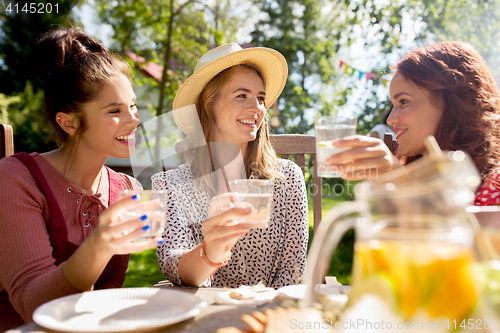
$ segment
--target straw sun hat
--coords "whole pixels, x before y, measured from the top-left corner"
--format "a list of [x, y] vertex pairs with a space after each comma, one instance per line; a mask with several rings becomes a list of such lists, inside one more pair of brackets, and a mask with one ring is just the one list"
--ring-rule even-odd
[[192, 134], [194, 129], [199, 122], [195, 106], [196, 100], [201, 92], [211, 79], [224, 70], [236, 65], [243, 64], [250, 64], [256, 66], [259, 70], [264, 79], [266, 96], [265, 101], [266, 110], [273, 105], [281, 93], [285, 85], [288, 72], [286, 61], [282, 54], [270, 48], [258, 47], [243, 49], [236, 43], [228, 43], [207, 52], [200, 58], [195, 67], [194, 72], [182, 85], [176, 95], [173, 104], [173, 117], [178, 127], [186, 134]]

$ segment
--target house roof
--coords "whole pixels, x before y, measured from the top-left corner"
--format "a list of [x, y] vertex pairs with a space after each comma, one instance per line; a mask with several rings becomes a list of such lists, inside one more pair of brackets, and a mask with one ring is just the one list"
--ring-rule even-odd
[[[137, 64], [137, 68], [138, 68], [146, 75], [155, 79], [159, 82], [162, 80], [163, 66], [153, 62], [146, 62], [145, 58], [142, 57], [130, 51], [125, 51], [124, 54]], [[170, 60], [169, 65], [171, 66], [167, 71], [167, 75], [172, 75], [173, 71], [170, 68], [176, 68], [177, 68], [177, 64], [174, 60]], [[166, 86], [170, 86], [170, 82], [167, 81], [165, 84]]]

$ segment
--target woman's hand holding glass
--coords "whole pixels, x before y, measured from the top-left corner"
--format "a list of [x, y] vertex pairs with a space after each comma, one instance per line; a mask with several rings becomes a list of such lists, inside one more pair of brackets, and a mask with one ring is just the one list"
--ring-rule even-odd
[[132, 195], [119, 199], [99, 216], [99, 225], [89, 237], [84, 241], [70, 258], [62, 266], [63, 273], [69, 284], [79, 291], [86, 291], [90, 290], [99, 277], [113, 255], [127, 254], [142, 251], [156, 246], [159, 239], [154, 238], [138, 242], [134, 242], [138, 239], [149, 229], [145, 228], [148, 224], [147, 219], [139, 217], [126, 220], [120, 219], [120, 212], [132, 206], [138, 202], [139, 196], [135, 198]]
[[341, 178], [348, 180], [358, 180], [373, 179], [401, 166], [400, 162], [391, 152], [384, 142], [377, 138], [370, 137], [359, 135], [337, 139], [332, 142], [335, 148], [350, 148], [332, 155], [325, 160], [331, 169], [336, 167], [341, 174]]
[[234, 194], [226, 193], [213, 197], [209, 214], [209, 218], [203, 222], [202, 226], [204, 233], [204, 240], [206, 244], [205, 251], [208, 260], [214, 263], [221, 263], [230, 258], [231, 250], [240, 237], [248, 232], [253, 227], [252, 223], [233, 223], [233, 218], [247, 215], [251, 213], [251, 208], [247, 208], [233, 207], [232, 202], [235, 202]]
[[118, 200], [100, 215], [98, 227], [91, 236], [96, 241], [100, 244], [100, 248], [112, 255], [119, 254], [127, 254], [135, 252], [139, 252], [156, 246], [158, 242], [162, 242], [161, 236], [156, 237], [137, 242], [149, 228], [147, 215], [125, 220], [120, 217], [120, 213], [130, 207], [137, 204], [139, 198], [139, 194], [131, 194]]

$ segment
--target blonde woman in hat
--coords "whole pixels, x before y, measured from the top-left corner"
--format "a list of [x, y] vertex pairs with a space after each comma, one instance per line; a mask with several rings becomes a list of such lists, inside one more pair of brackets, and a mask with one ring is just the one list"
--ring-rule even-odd
[[[269, 141], [268, 127], [266, 110], [277, 100], [285, 84], [287, 76], [287, 64], [283, 56], [275, 50], [260, 47], [243, 49], [233, 42], [207, 52], [200, 58], [193, 74], [181, 87], [174, 100], [174, 119], [177, 125], [188, 137], [184, 145], [188, 162], [176, 169], [158, 173], [152, 177], [152, 188], [165, 190], [169, 192], [167, 224], [163, 237], [166, 242], [157, 248], [160, 269], [173, 284], [198, 286], [235, 287], [263, 282], [266, 286], [275, 287], [300, 283], [304, 277], [308, 236], [308, 223], [306, 191], [302, 170], [291, 161], [278, 159]], [[238, 207], [229, 210], [228, 181], [242, 178], [258, 178], [272, 180], [274, 185], [271, 219], [268, 227], [264, 229], [252, 229], [251, 223], [232, 224], [233, 218], [249, 214], [251, 210]]]

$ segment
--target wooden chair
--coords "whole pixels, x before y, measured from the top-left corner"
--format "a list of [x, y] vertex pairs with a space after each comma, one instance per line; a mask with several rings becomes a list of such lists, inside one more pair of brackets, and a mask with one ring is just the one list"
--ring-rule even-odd
[[4, 124], [0, 124], [0, 158], [9, 156], [14, 154], [13, 132], [12, 126]]
[[384, 142], [390, 150], [394, 156], [396, 154], [398, 150], [399, 144], [397, 141], [398, 140], [393, 140], [393, 138], [392, 134], [388, 133], [384, 134]]
[[290, 155], [296, 155], [296, 159], [297, 165], [302, 169], [303, 175], [305, 172], [305, 154], [310, 154], [312, 158], [313, 162], [313, 209], [314, 231], [318, 227], [322, 217], [322, 203], [321, 199], [322, 189], [322, 179], [318, 176], [317, 169], [316, 146], [316, 137], [311, 135], [289, 134], [291, 135], [283, 134], [285, 135], [270, 135], [270, 141], [276, 153], [284, 159], [288, 159]]

